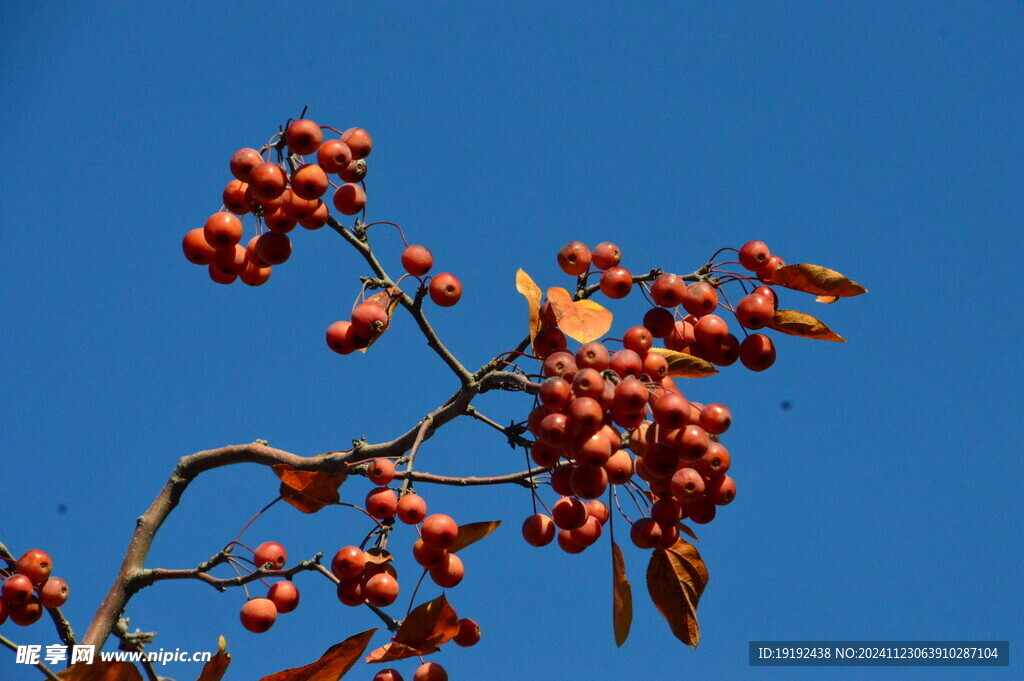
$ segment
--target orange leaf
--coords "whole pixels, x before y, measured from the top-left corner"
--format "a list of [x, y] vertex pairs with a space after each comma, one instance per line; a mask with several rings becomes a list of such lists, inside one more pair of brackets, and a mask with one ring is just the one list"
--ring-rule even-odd
[[327, 506], [339, 503], [340, 497], [337, 490], [347, 477], [345, 474], [331, 474], [313, 471], [299, 471], [286, 464], [278, 464], [273, 466], [274, 473], [281, 479], [280, 493], [286, 502], [302, 512], [312, 514]]
[[824, 267], [810, 264], [796, 264], [785, 266], [776, 271], [772, 276], [772, 282], [796, 290], [821, 296], [850, 297], [866, 293], [867, 289], [838, 272]]
[[486, 521], [460, 525], [457, 537], [453, 543], [448, 549], [449, 552], [454, 553], [482, 539], [494, 531], [501, 523], [501, 521]]
[[83, 662], [77, 663], [56, 675], [64, 681], [142, 681], [142, 675], [134, 664], [127, 662], [112, 662], [96, 660], [92, 664], [87, 664]]
[[366, 562], [379, 565], [393, 562], [393, 556], [388, 550], [376, 547], [372, 547], [364, 552]]
[[377, 628], [374, 628], [355, 635], [331, 647], [316, 661], [302, 667], [288, 669], [263, 677], [260, 681], [337, 681], [359, 660]]
[[668, 549], [658, 549], [653, 552], [647, 573], [648, 590], [656, 607], [668, 623], [673, 634], [689, 646], [696, 647], [701, 639], [696, 617], [696, 607], [708, 580], [707, 569], [694, 546], [681, 539]]
[[847, 342], [843, 338], [834, 332], [822, 322], [809, 314], [791, 310], [777, 310], [773, 320], [769, 322], [768, 327], [787, 334], [808, 338], [841, 342]]
[[373, 651], [366, 659], [366, 663], [383, 663], [436, 652], [440, 646], [452, 639], [459, 631], [459, 617], [443, 595], [415, 608], [404, 620], [390, 643]]
[[718, 369], [708, 361], [689, 354], [658, 347], [651, 347], [649, 351], [664, 356], [668, 362], [669, 370], [667, 375], [671, 377], [696, 378], [710, 376], [718, 373]]
[[560, 329], [568, 336], [581, 343], [586, 343], [597, 339], [605, 335], [611, 327], [613, 319], [612, 313], [601, 305], [591, 300], [584, 300], [574, 301], [566, 289], [558, 287], [548, 289], [547, 299], [551, 304]]
[[679, 531], [685, 533], [695, 541], [699, 541], [697, 536], [692, 529], [683, 523], [679, 522], [677, 525]]
[[832, 296], [820, 295], [816, 297], [815, 302], [829, 304], [834, 304], [838, 300], [838, 296]]
[[523, 269], [518, 269], [516, 275], [516, 289], [526, 298], [529, 308], [529, 333], [531, 342], [541, 327], [539, 310], [542, 292], [529, 275]]
[[226, 652], [226, 641], [224, 636], [219, 636], [218, 651], [210, 660], [206, 662], [197, 681], [221, 681], [231, 661], [231, 655]]
[[616, 644], [621, 647], [628, 637], [632, 619], [632, 598], [630, 584], [626, 575], [626, 570], [623, 555], [616, 543], [612, 540], [613, 582], [613, 626]]

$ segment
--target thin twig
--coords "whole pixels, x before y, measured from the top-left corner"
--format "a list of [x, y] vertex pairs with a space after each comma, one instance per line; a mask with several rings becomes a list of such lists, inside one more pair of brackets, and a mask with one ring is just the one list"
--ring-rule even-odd
[[[62, 680], [43, 664], [41, 662], [32, 664], [38, 669], [51, 681], [60, 681]], [[8, 648], [16, 653], [18, 649], [17, 645], [5, 637], [0, 634], [0, 644]]]

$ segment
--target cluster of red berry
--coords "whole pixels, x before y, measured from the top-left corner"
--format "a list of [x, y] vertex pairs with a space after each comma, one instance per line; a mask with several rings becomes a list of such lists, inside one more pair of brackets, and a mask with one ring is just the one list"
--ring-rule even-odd
[[[298, 224], [309, 230], [316, 230], [327, 224], [330, 212], [322, 198], [330, 187], [334, 186], [333, 205], [343, 215], [356, 215], [364, 209], [366, 202], [365, 190], [361, 183], [366, 174], [367, 166], [365, 160], [373, 148], [370, 136], [363, 128], [350, 128], [335, 139], [323, 140], [323, 130], [339, 131], [306, 119], [291, 121], [283, 133], [275, 136], [261, 151], [245, 147], [232, 154], [229, 166], [234, 179], [223, 190], [223, 210], [210, 216], [203, 227], [186, 232], [183, 242], [184, 254], [191, 263], [207, 265], [211, 280], [228, 285], [239, 278], [248, 285], [258, 286], [269, 280], [272, 266], [284, 263], [291, 256], [292, 244], [287, 234]], [[244, 230], [241, 217], [250, 213], [255, 216], [255, 234], [244, 248], [241, 244]], [[328, 174], [337, 174], [343, 183], [339, 185], [329, 179]], [[272, 151], [278, 152], [278, 162], [264, 158]], [[306, 162], [304, 157], [316, 153], [316, 162]], [[286, 145], [289, 152], [286, 157], [282, 152]]]
[[9, 618], [15, 625], [26, 626], [31, 625], [40, 619], [43, 608], [57, 608], [62, 606], [68, 598], [69, 590], [65, 581], [59, 577], [50, 577], [53, 564], [49, 554], [39, 549], [34, 549], [24, 552], [13, 565], [13, 569], [0, 568], [0, 576], [5, 577], [0, 588], [0, 625]]
[[[297, 587], [291, 580], [283, 580], [270, 585], [266, 598], [251, 598], [241, 607], [240, 618], [243, 626], [250, 631], [261, 633], [270, 629], [275, 622], [278, 613], [285, 614], [297, 609], [299, 601], [299, 592]], [[254, 551], [253, 564], [257, 569], [269, 565], [269, 569], [282, 570], [287, 562], [287, 552], [281, 544], [271, 541], [260, 544]]]

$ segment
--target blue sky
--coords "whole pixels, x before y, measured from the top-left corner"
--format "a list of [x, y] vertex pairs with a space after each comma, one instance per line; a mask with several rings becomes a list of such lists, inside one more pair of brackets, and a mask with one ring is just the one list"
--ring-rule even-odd
[[[712, 579], [700, 607], [703, 641], [695, 652], [677, 642], [643, 593], [644, 554], [626, 550], [636, 603], [632, 638], [617, 651], [610, 624], [610, 561], [606, 541], [578, 556], [525, 546], [517, 531], [530, 506], [525, 489], [422, 489], [430, 506], [464, 521], [504, 519], [499, 533], [465, 552], [467, 577], [449, 596], [458, 611], [483, 625], [482, 643], [438, 655], [453, 678], [628, 679], [671, 673], [704, 679], [1009, 679], [1021, 676], [1019, 655], [1008, 669], [822, 668], [814, 672], [747, 667], [748, 640], [1021, 640], [1021, 385], [1019, 293], [1024, 174], [1024, 11], [1014, 3], [740, 3], [726, 6], [578, 3], [368, 5], [123, 3], [7, 3], [0, 11], [0, 123], [10, 146], [2, 178], [7, 256], [0, 271], [0, 446], [4, 462], [0, 539], [17, 552], [36, 546], [49, 550], [73, 594], [65, 612], [82, 632], [116, 572], [134, 524], [184, 453], [260, 438], [302, 455], [342, 448], [356, 436], [383, 441], [404, 430], [452, 392], [452, 378], [403, 317], [366, 356], [339, 357], [324, 347], [323, 329], [347, 315], [366, 267], [332, 232], [299, 233], [293, 257], [262, 289], [217, 286], [180, 256], [180, 237], [218, 208], [232, 151], [258, 145], [305, 106], [321, 125], [366, 127], [375, 137], [368, 181], [369, 217], [398, 222], [465, 285], [460, 305], [430, 314], [449, 346], [472, 367], [516, 343], [525, 330], [525, 305], [513, 287], [520, 266], [543, 287], [568, 284], [553, 255], [568, 240], [617, 242], [629, 268], [691, 271], [717, 249], [759, 237], [787, 261], [826, 264], [868, 286], [871, 294], [828, 307], [787, 291], [782, 305], [815, 313], [850, 341], [844, 345], [780, 337], [777, 365], [761, 375], [735, 368], [683, 387], [696, 400], [725, 402], [735, 421], [726, 437], [740, 494], [699, 536]], [[229, 678], [246, 679], [311, 661], [332, 643], [377, 624], [371, 613], [342, 607], [325, 581], [304, 574], [301, 606], [261, 637], [242, 630], [236, 613], [244, 597], [192, 583], [157, 585], [133, 599], [127, 615], [166, 649], [205, 650], [224, 633], [235, 656]], [[216, 552], [277, 490], [268, 470], [241, 466], [201, 476], [159, 535], [148, 565], [189, 568]], [[451, 475], [518, 471], [523, 459], [477, 423], [456, 423], [423, 447], [423, 467]], [[345, 508], [308, 517], [276, 506], [245, 537], [282, 540], [298, 558], [359, 541], [366, 525]], [[527, 399], [513, 395], [482, 398], [480, 408], [502, 422], [526, 416]], [[56, 643], [44, 622], [25, 630], [6, 623], [0, 633], [20, 643]], [[387, 266], [397, 271], [400, 240], [385, 229], [373, 235]], [[621, 331], [643, 314], [640, 300], [609, 302]], [[35, 678], [0, 650], [3, 678]], [[370, 485], [354, 479], [341, 489], [346, 500], [361, 500]], [[162, 670], [179, 681], [196, 678], [197, 665]], [[370, 680], [375, 670], [362, 665], [346, 678]], [[407, 548], [398, 571], [415, 574]]]

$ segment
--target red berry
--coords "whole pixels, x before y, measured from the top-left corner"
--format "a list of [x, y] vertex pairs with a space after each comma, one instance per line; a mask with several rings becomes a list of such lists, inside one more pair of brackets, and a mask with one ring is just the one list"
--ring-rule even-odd
[[448, 674], [440, 664], [432, 662], [426, 662], [416, 669], [413, 677], [413, 681], [448, 681]]
[[374, 575], [367, 580], [363, 587], [364, 594], [367, 601], [378, 607], [385, 607], [392, 604], [397, 599], [399, 592], [399, 585], [397, 580], [391, 575], [385, 572]]
[[696, 342], [705, 347], [711, 348], [720, 345], [728, 334], [728, 324], [720, 317], [716, 315], [710, 314], [701, 318], [694, 327], [694, 335]]
[[394, 462], [386, 458], [375, 458], [370, 463], [367, 472], [368, 479], [376, 485], [381, 486], [386, 486], [395, 478], [395, 466]]
[[615, 266], [605, 271], [602, 275], [599, 282], [600, 289], [605, 296], [612, 299], [620, 299], [626, 297], [630, 292], [632, 288], [632, 276], [629, 271], [619, 266]]
[[389, 318], [387, 311], [377, 301], [366, 300], [355, 307], [351, 317], [353, 332], [361, 337], [370, 339], [377, 338], [388, 328]]
[[776, 357], [776, 351], [773, 343], [770, 338], [762, 334], [751, 334], [741, 344], [739, 350], [740, 361], [749, 369], [755, 371], [764, 371], [774, 364]]
[[331, 324], [326, 333], [326, 340], [329, 347], [339, 354], [346, 355], [351, 353], [356, 349], [354, 343], [351, 322], [344, 320]]
[[387, 668], [378, 672], [371, 681], [404, 681], [402, 675], [392, 668]]
[[356, 546], [347, 546], [338, 550], [333, 559], [331, 565], [331, 573], [340, 580], [352, 579], [357, 578], [362, 574], [366, 561], [365, 553]]
[[58, 577], [50, 577], [40, 586], [38, 594], [41, 603], [44, 607], [51, 608], [56, 608], [60, 607], [67, 601], [69, 594], [69, 589], [65, 581]]
[[580, 347], [575, 356], [576, 365], [579, 369], [590, 368], [597, 370], [599, 372], [609, 368], [611, 356], [605, 345], [597, 341], [591, 341]]
[[411, 275], [416, 276], [422, 276], [428, 273], [433, 264], [433, 258], [431, 253], [425, 246], [414, 244], [406, 247], [401, 254], [401, 260], [403, 268]]
[[643, 326], [647, 328], [655, 338], [665, 338], [673, 329], [675, 320], [672, 314], [668, 309], [660, 307], [655, 307], [648, 310], [645, 314], [643, 320]]
[[739, 251], [739, 260], [742, 266], [751, 271], [756, 271], [767, 262], [771, 254], [766, 244], [761, 241], [754, 240], [746, 243]]
[[216, 250], [206, 239], [205, 234], [205, 228], [195, 228], [186, 233], [183, 239], [182, 247], [184, 254], [188, 260], [194, 264], [201, 265], [206, 265], [211, 262]]
[[236, 179], [247, 183], [249, 175], [254, 168], [264, 162], [262, 157], [257, 150], [249, 148], [238, 149], [232, 156], [229, 165], [232, 174]]
[[522, 527], [522, 534], [527, 543], [533, 546], [538, 547], [544, 546], [551, 543], [555, 535], [555, 526], [551, 518], [543, 514], [536, 514], [528, 517], [524, 520]]
[[778, 310], [778, 296], [772, 287], [767, 285], [763, 285], [754, 289], [752, 293], [767, 297], [771, 302], [774, 310]]
[[680, 459], [687, 462], [695, 462], [701, 459], [706, 453], [710, 444], [710, 440], [706, 432], [700, 426], [690, 424], [686, 426], [679, 434], [676, 438], [676, 443], [678, 454]]
[[743, 297], [736, 306], [736, 317], [741, 326], [754, 330], [760, 329], [766, 326], [774, 317], [774, 306], [770, 299], [761, 295], [752, 293]]
[[453, 544], [458, 535], [458, 526], [450, 516], [443, 514], [433, 514], [424, 520], [421, 531], [422, 539], [427, 545], [437, 549], [446, 549]]
[[344, 168], [338, 171], [338, 175], [345, 183], [358, 183], [365, 179], [368, 169], [367, 163], [363, 160], [359, 159], [354, 159]]
[[657, 306], [668, 308], [672, 308], [677, 306], [682, 303], [686, 293], [687, 287], [686, 282], [681, 278], [674, 274], [665, 273], [659, 276], [653, 283], [650, 290], [652, 298]]
[[610, 484], [624, 484], [629, 481], [634, 472], [634, 463], [628, 451], [620, 449], [615, 452], [609, 458], [602, 466], [605, 470]]
[[238, 275], [232, 274], [225, 274], [212, 262], [208, 267], [208, 272], [211, 279], [215, 282], [221, 284], [228, 285], [234, 282], [238, 277]]
[[552, 447], [556, 448], [561, 447], [567, 444], [570, 436], [567, 415], [560, 413], [550, 413], [542, 418], [538, 426], [538, 436], [539, 440]]
[[287, 560], [287, 554], [283, 546], [276, 542], [269, 541], [261, 544], [257, 547], [254, 553], [254, 561], [255, 567], [259, 568], [263, 567], [266, 563], [270, 563], [270, 569], [275, 570], [279, 570], [283, 568]]
[[702, 317], [714, 311], [718, 304], [717, 294], [714, 288], [709, 284], [705, 282], [695, 282], [688, 285], [682, 303], [685, 310], [696, 317]]
[[354, 159], [364, 159], [372, 152], [372, 140], [370, 135], [365, 129], [358, 127], [353, 127], [345, 131], [341, 137], [341, 141], [347, 144], [350, 148]]
[[707, 451], [701, 459], [693, 463], [693, 467], [705, 478], [710, 480], [722, 475], [730, 468], [730, 455], [727, 449], [720, 443], [712, 440], [709, 444]]
[[226, 212], [219, 212], [212, 215], [207, 219], [203, 229], [204, 236], [207, 242], [216, 249], [230, 248], [241, 240], [243, 229], [241, 221], [233, 214]]
[[582, 499], [595, 499], [603, 495], [607, 488], [608, 483], [607, 474], [601, 465], [594, 467], [582, 464], [571, 470], [570, 479], [570, 485], [574, 494]]
[[425, 568], [432, 568], [441, 563], [447, 554], [447, 550], [434, 548], [424, 543], [422, 539], [417, 539], [414, 543], [412, 549], [414, 560], [419, 564]]
[[772, 255], [765, 264], [756, 271], [758, 278], [763, 282], [772, 282], [777, 271], [786, 265], [783, 259], [778, 256]]
[[33, 584], [28, 576], [19, 574], [15, 574], [5, 579], [0, 590], [0, 597], [10, 605], [20, 605], [26, 603], [33, 593]]
[[437, 275], [431, 279], [428, 291], [432, 301], [439, 306], [444, 307], [451, 307], [458, 303], [462, 294], [462, 288], [461, 283], [455, 276], [450, 273], [445, 272]]
[[627, 330], [623, 337], [623, 341], [624, 347], [637, 353], [640, 357], [644, 357], [653, 344], [653, 337], [649, 330], [644, 326], [634, 326]]
[[298, 197], [309, 200], [318, 199], [325, 194], [329, 185], [327, 175], [321, 167], [315, 164], [306, 164], [295, 171], [292, 176], [291, 181], [292, 190]]
[[614, 244], [610, 242], [602, 242], [596, 246], [592, 252], [592, 263], [597, 269], [606, 270], [619, 265], [622, 255], [620, 249]]
[[463, 618], [458, 621], [459, 627], [458, 634], [452, 640], [458, 645], [464, 647], [469, 647], [478, 643], [481, 637], [481, 632], [478, 623], [471, 619], [467, 618]]
[[290, 239], [286, 234], [278, 232], [266, 232], [258, 237], [253, 247], [253, 251], [262, 262], [267, 265], [277, 265], [286, 262], [292, 253], [292, 247]]
[[673, 525], [681, 520], [682, 514], [682, 507], [679, 501], [673, 497], [666, 497], [660, 499], [653, 504], [650, 512], [651, 518], [655, 520], [660, 526]]
[[731, 424], [731, 413], [729, 409], [721, 404], [714, 403], [706, 405], [701, 411], [699, 418], [699, 425], [707, 432], [711, 434], [722, 434], [727, 430]]
[[272, 272], [272, 268], [268, 266], [262, 266], [254, 260], [249, 252], [247, 259], [247, 263], [245, 267], [239, 275], [243, 282], [250, 286], [260, 286], [268, 281]]
[[642, 373], [647, 375], [652, 381], [660, 381], [668, 376], [669, 368], [668, 360], [662, 355], [655, 353], [648, 353], [643, 360]]
[[345, 579], [339, 582], [336, 593], [339, 601], [348, 606], [352, 607], [362, 605], [366, 599], [363, 587], [362, 580], [357, 577], [350, 579]]
[[716, 514], [716, 506], [706, 497], [701, 497], [693, 502], [685, 505], [685, 510], [689, 519], [693, 522], [699, 524], [705, 524], [711, 522], [714, 518]]
[[352, 183], [344, 183], [335, 192], [333, 196], [333, 202], [336, 209], [344, 215], [355, 215], [364, 210], [366, 203], [366, 195], [364, 189], [360, 185]]
[[570, 538], [576, 543], [585, 547], [593, 545], [600, 537], [602, 533], [602, 527], [600, 522], [595, 517], [588, 517], [587, 521], [579, 528], [570, 531]]
[[331, 139], [323, 142], [317, 152], [317, 164], [327, 173], [337, 173], [346, 168], [353, 160], [351, 148], [339, 139]]
[[679, 469], [671, 478], [671, 488], [673, 496], [684, 504], [694, 501], [703, 495], [705, 490], [705, 484], [703, 479], [697, 471], [688, 467]]
[[43, 607], [38, 597], [33, 594], [23, 603], [19, 605], [9, 605], [9, 617], [14, 624], [21, 626], [28, 626], [38, 621], [42, 615]]
[[567, 466], [555, 469], [551, 474], [550, 481], [551, 490], [559, 495], [566, 496], [573, 494], [571, 483], [571, 474], [573, 469]]
[[563, 378], [554, 376], [547, 379], [540, 387], [538, 394], [541, 403], [550, 408], [556, 410], [561, 410], [567, 407], [573, 398], [573, 389], [571, 384]]
[[249, 191], [257, 201], [271, 201], [281, 196], [286, 188], [287, 179], [283, 170], [277, 164], [270, 162], [264, 162], [253, 168], [248, 177]]
[[560, 249], [557, 255], [558, 266], [567, 274], [575, 276], [584, 274], [590, 266], [592, 257], [589, 248], [581, 242], [577, 241], [573, 241], [568, 243]]
[[240, 180], [233, 180], [226, 185], [222, 195], [223, 203], [228, 210], [237, 215], [244, 215], [251, 211], [245, 196], [248, 185]]
[[694, 325], [687, 321], [681, 320], [675, 322], [672, 331], [665, 338], [665, 347], [672, 350], [684, 352], [688, 352], [692, 343], [695, 343], [694, 330]]
[[573, 355], [566, 351], [557, 351], [547, 355], [541, 366], [541, 374], [547, 377], [560, 376], [568, 374], [574, 374], [578, 369]]
[[736, 492], [736, 486], [734, 481], [729, 475], [722, 475], [707, 483], [707, 498], [714, 504], [718, 506], [729, 504], [735, 498]]
[[243, 626], [248, 630], [255, 633], [262, 633], [268, 631], [276, 621], [277, 611], [275, 604], [269, 598], [253, 598], [245, 603], [240, 612], [240, 619]]
[[419, 523], [426, 517], [427, 509], [427, 505], [423, 498], [417, 494], [413, 493], [407, 493], [400, 498], [396, 510], [396, 514], [400, 521], [406, 524], [414, 525]]
[[606, 524], [609, 518], [609, 511], [606, 505], [602, 501], [594, 499], [587, 502], [586, 505], [589, 516], [596, 519], [602, 526]]
[[377, 487], [369, 492], [365, 501], [366, 512], [372, 517], [381, 520], [387, 519], [394, 515], [397, 508], [398, 499], [394, 491], [386, 487]]
[[290, 123], [285, 132], [285, 138], [289, 148], [293, 153], [303, 156], [314, 153], [320, 147], [323, 137], [320, 127], [313, 121], [306, 119], [299, 119]]
[[557, 464], [562, 456], [563, 452], [561, 448], [553, 447], [543, 442], [538, 440], [531, 447], [531, 458], [539, 465], [545, 467], [552, 467]]
[[452, 588], [458, 585], [462, 580], [464, 576], [464, 566], [459, 556], [453, 553], [447, 553], [439, 564], [430, 569], [430, 575], [432, 580], [439, 586], [443, 588]]
[[586, 521], [589, 516], [586, 506], [577, 498], [568, 496], [564, 496], [551, 507], [552, 517], [555, 525], [560, 529], [571, 530], [582, 526]]
[[299, 591], [293, 582], [288, 580], [284, 580], [272, 584], [268, 591], [267, 598], [272, 601], [276, 608], [277, 612], [283, 614], [291, 612], [297, 608], [299, 601]]
[[615, 352], [612, 356], [609, 365], [609, 369], [619, 375], [620, 379], [630, 375], [638, 376], [642, 373], [643, 367], [643, 363], [639, 354], [629, 349], [625, 349]]
[[689, 412], [689, 404], [684, 396], [676, 392], [669, 392], [661, 395], [651, 404], [654, 420], [664, 429], [675, 430], [684, 426], [688, 420]]
[[557, 542], [560, 548], [567, 553], [572, 554], [579, 554], [587, 548], [574, 541], [571, 537], [571, 531], [563, 529], [557, 533]]
[[565, 350], [567, 346], [567, 339], [563, 332], [556, 326], [546, 326], [541, 328], [534, 338], [533, 343], [533, 349], [535, 354], [542, 359], [546, 358], [553, 353]]
[[630, 537], [633, 544], [639, 548], [644, 549], [654, 548], [658, 543], [661, 537], [661, 530], [659, 525], [651, 518], [642, 518], [633, 523], [630, 532]]
[[329, 211], [326, 204], [322, 200], [317, 202], [317, 206], [313, 213], [308, 217], [299, 221], [304, 228], [310, 230], [315, 230], [320, 228], [327, 224], [329, 220]]
[[606, 382], [597, 369], [589, 368], [578, 369], [573, 377], [572, 386], [572, 392], [577, 398], [582, 397], [589, 397], [595, 400], [600, 400], [603, 394]]
[[573, 400], [567, 411], [568, 423], [568, 428], [573, 432], [581, 434], [592, 434], [603, 424], [604, 411], [598, 402], [592, 398], [586, 397], [580, 397]]

